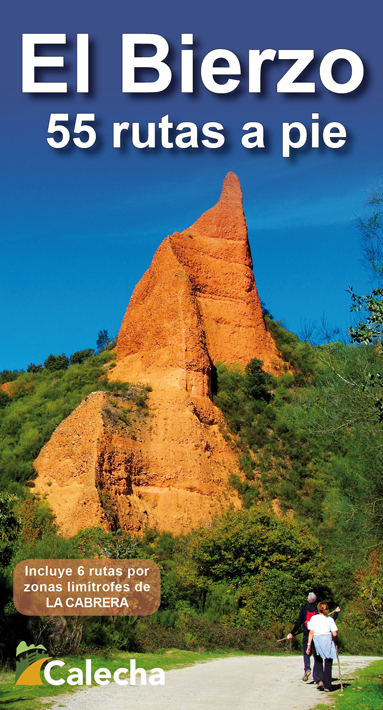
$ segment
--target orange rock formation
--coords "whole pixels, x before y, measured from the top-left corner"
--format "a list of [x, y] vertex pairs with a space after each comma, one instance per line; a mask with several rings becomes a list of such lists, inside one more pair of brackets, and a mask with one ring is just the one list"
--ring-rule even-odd
[[134, 372], [149, 376], [168, 369], [174, 382], [176, 374], [188, 392], [204, 397], [211, 394], [210, 382], [211, 364], [218, 361], [246, 364], [253, 356], [263, 360], [265, 369], [276, 374], [280, 370], [281, 362], [272, 337], [266, 330], [252, 268], [252, 262], [239, 180], [233, 173], [227, 173], [219, 202], [189, 228], [166, 238], [156, 252], [152, 264], [135, 289], [121, 327], [118, 339], [116, 376], [122, 379]]
[[222, 416], [212, 402], [211, 381], [213, 362], [245, 364], [254, 357], [262, 359], [266, 370], [279, 372], [281, 362], [274, 342], [265, 328], [254, 278], [239, 180], [232, 172], [225, 179], [219, 202], [188, 229], [167, 237], [156, 252], [152, 264], [135, 289], [121, 327], [117, 347], [117, 365], [110, 372], [110, 377], [127, 382], [151, 384], [148, 416], [136, 415], [125, 425], [117, 413], [125, 403], [102, 393], [93, 393], [60, 425], [35, 462], [38, 473], [36, 490], [46, 495], [65, 531], [71, 534], [83, 527], [100, 524], [106, 528], [118, 526], [138, 533], [146, 525], [179, 533], [210, 522], [212, 517], [230, 505], [240, 505], [238, 497], [228, 486], [230, 474], [239, 472], [236, 457], [218, 427]]
[[88, 396], [71, 415], [60, 424], [35, 461], [38, 476], [35, 482], [36, 492], [46, 497], [55, 513], [57, 521], [66, 534], [72, 535], [82, 528], [100, 525], [105, 529], [121, 528], [134, 533], [142, 532], [146, 525], [178, 534], [208, 523], [231, 504], [238, 508], [239, 499], [227, 486], [230, 473], [239, 473], [235, 455], [225, 441], [217, 424], [209, 426], [200, 422], [192, 403], [185, 398], [185, 393], [173, 391], [164, 402], [159, 391], [149, 405], [149, 413], [145, 410], [132, 412], [134, 421], [125, 424], [118, 418], [126, 403], [123, 397], [114, 397], [102, 392], [95, 392]]

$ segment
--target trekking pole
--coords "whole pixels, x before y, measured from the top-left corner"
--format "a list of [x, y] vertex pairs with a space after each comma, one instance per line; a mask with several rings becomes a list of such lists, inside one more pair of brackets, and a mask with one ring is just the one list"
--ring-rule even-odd
[[341, 685], [341, 691], [343, 694], [343, 685], [341, 673], [341, 669], [340, 662], [337, 645], [335, 643], [336, 654], [338, 663], [338, 667], [339, 677]]
[[[283, 641], [290, 640], [292, 639], [288, 639], [287, 635], [286, 637], [285, 637], [281, 639], [277, 640], [277, 643], [279, 643]], [[294, 637], [301, 634], [302, 632], [303, 634], [303, 630], [300, 631], [296, 634], [294, 634]]]

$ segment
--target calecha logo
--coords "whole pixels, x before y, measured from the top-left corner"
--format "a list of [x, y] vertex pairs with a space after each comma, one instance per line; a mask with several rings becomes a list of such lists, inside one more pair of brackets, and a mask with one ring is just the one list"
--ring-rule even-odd
[[17, 647], [16, 652], [16, 677], [15, 675], [16, 685], [43, 685], [40, 675], [40, 670], [42, 665], [47, 659], [51, 658], [43, 645], [36, 646], [32, 644], [28, 647], [23, 640]]
[[[58, 659], [52, 660], [45, 666], [44, 673], [45, 680], [49, 685], [58, 686], [68, 683], [69, 686], [84, 685], [91, 686], [93, 682], [98, 685], [107, 685], [113, 680], [117, 685], [124, 686], [130, 685], [135, 686], [139, 677], [140, 685], [147, 685], [147, 673], [145, 669], [136, 667], [136, 659], [130, 659], [129, 669], [124, 667], [118, 668], [112, 673], [107, 667], [92, 669], [92, 659], [87, 658], [85, 662], [85, 668], [70, 668], [68, 678], [52, 678], [51, 673], [52, 669], [56, 667], [64, 668], [65, 662]], [[44, 662], [52, 658], [42, 644], [36, 646], [32, 644], [28, 647], [23, 640], [16, 649], [16, 685], [43, 685], [40, 675], [41, 668]], [[150, 685], [165, 685], [165, 671], [160, 668], [152, 668], [148, 680]], [[125, 676], [129, 675], [129, 679]]]

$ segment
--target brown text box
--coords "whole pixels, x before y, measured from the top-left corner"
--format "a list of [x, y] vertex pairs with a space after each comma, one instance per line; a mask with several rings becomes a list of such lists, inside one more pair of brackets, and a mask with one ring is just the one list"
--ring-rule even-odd
[[132, 559], [126, 560], [104, 559], [36, 560], [30, 559], [18, 563], [14, 570], [13, 577], [14, 586], [13, 593], [14, 603], [17, 610], [24, 615], [38, 616], [81, 615], [102, 616], [127, 615], [144, 616], [152, 614], [158, 609], [160, 602], [160, 571], [158, 565], [151, 560]]

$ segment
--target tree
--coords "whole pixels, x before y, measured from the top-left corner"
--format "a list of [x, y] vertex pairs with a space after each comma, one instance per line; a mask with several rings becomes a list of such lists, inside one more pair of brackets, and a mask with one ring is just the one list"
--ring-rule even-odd
[[262, 399], [269, 403], [271, 396], [269, 389], [274, 381], [273, 377], [262, 369], [263, 362], [257, 358], [254, 358], [246, 365], [245, 372], [246, 379], [245, 384], [245, 388], [248, 394], [253, 398], [257, 400]]
[[32, 363], [27, 367], [27, 372], [30, 373], [30, 372], [34, 373], [38, 373], [43, 371], [43, 366], [40, 364], [36, 365]]
[[365, 311], [366, 316], [365, 320], [360, 322], [356, 328], [350, 327], [349, 333], [353, 342], [363, 344], [378, 342], [381, 355], [383, 351], [382, 347], [383, 331], [383, 207], [383, 191], [380, 186], [372, 190], [365, 204], [365, 214], [356, 218], [356, 224], [361, 236], [361, 242], [363, 261], [373, 280], [379, 286], [366, 296], [359, 296], [354, 293], [352, 288], [348, 288], [352, 299], [351, 310], [355, 312]]
[[94, 355], [94, 350], [90, 348], [88, 349], [83, 349], [85, 350], [75, 352], [70, 358], [70, 365], [77, 364], [81, 364], [86, 360], [90, 358]]
[[200, 574], [214, 581], [226, 581], [239, 588], [267, 568], [280, 570], [300, 580], [304, 584], [313, 584], [317, 568], [321, 567], [319, 544], [306, 528], [295, 522], [286, 518], [278, 517], [263, 506], [254, 506], [247, 510], [234, 511], [230, 510], [214, 522], [210, 528], [202, 528], [195, 533], [192, 551], [192, 556], [196, 562]]
[[[366, 214], [362, 217], [358, 217], [356, 221], [361, 237], [363, 260], [372, 275], [373, 279], [383, 285], [383, 192], [379, 187], [371, 192], [366, 204]], [[353, 343], [366, 345], [374, 343], [378, 346], [377, 352], [381, 355], [383, 354], [383, 287], [377, 287], [367, 296], [359, 296], [354, 293], [351, 286], [349, 290], [352, 300], [351, 311], [365, 313], [365, 319], [359, 322], [357, 326], [349, 328], [349, 334]], [[369, 394], [375, 393], [375, 405], [379, 414], [379, 422], [383, 422], [383, 375], [379, 372], [373, 373], [369, 372], [364, 382], [363, 391]]]
[[0, 373], [0, 385], [3, 384], [13, 381], [21, 374], [25, 371], [22, 370], [16, 371], [4, 370]]
[[378, 343], [380, 354], [383, 354], [383, 348], [382, 344], [383, 338], [383, 288], [375, 288], [370, 295], [364, 296], [358, 296], [354, 293], [352, 288], [348, 288], [352, 298], [352, 303], [351, 310], [356, 312], [363, 311], [369, 314], [364, 321], [361, 321], [356, 328], [350, 327], [349, 333], [353, 342], [361, 344]]
[[20, 533], [21, 525], [20, 518], [13, 512], [18, 500], [15, 495], [7, 493], [2, 493], [0, 496], [0, 559], [1, 567], [4, 567], [8, 565], [11, 559], [14, 547]]
[[379, 186], [372, 190], [365, 204], [365, 214], [357, 217], [355, 221], [358, 229], [361, 234], [361, 241], [363, 260], [366, 267], [372, 276], [374, 281], [383, 282], [383, 189]]
[[44, 368], [50, 372], [53, 372], [61, 370], [66, 370], [69, 365], [69, 360], [63, 352], [61, 355], [54, 355], [52, 354], [48, 356], [44, 363]]
[[322, 559], [320, 545], [307, 528], [292, 520], [277, 516], [262, 505], [239, 511], [230, 510], [214, 521], [210, 528], [202, 528], [195, 532], [192, 543], [191, 555], [197, 567], [197, 573], [208, 591], [226, 584], [238, 600], [240, 625], [261, 628], [269, 627], [273, 624], [285, 624], [292, 620], [301, 601], [307, 594], [308, 589], [315, 589], [320, 595], [325, 594], [328, 599], [332, 595], [327, 586], [326, 562]]
[[8, 404], [12, 401], [11, 397], [5, 392], [2, 390], [0, 390], [0, 410], [4, 408]]
[[98, 352], [99, 352], [106, 349], [106, 347], [110, 344], [111, 340], [108, 335], [108, 331], [104, 329], [99, 331], [98, 336], [96, 343], [96, 345]]

